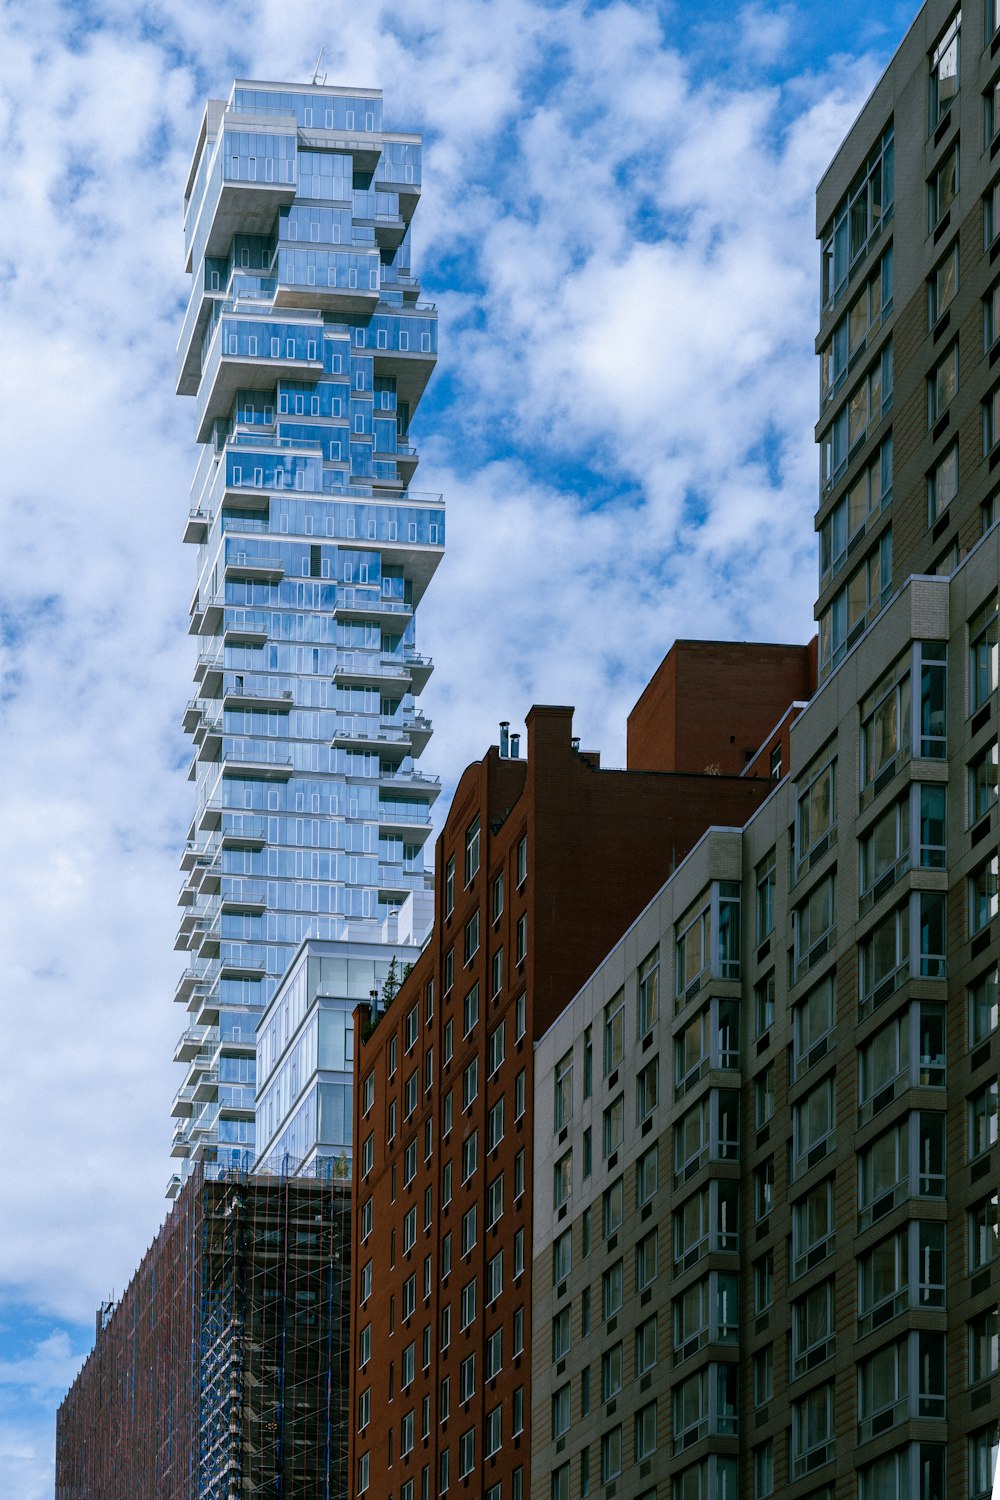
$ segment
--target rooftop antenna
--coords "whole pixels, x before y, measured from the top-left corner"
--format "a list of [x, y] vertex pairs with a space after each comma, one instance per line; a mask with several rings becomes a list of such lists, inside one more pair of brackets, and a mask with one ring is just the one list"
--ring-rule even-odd
[[325, 84], [327, 75], [324, 73], [322, 79], [319, 76], [325, 50], [325, 44], [320, 50], [313, 73], [311, 83], [314, 85], [321, 84]]

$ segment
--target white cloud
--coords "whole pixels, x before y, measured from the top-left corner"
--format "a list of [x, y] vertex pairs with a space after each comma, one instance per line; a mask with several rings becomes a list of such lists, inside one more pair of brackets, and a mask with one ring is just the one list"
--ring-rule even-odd
[[[193, 801], [177, 721], [190, 690], [191, 643], [185, 634], [195, 555], [179, 543], [194, 455], [192, 403], [172, 398], [174, 346], [187, 293], [181, 269], [180, 196], [205, 92], [225, 94], [233, 75], [307, 79], [323, 42], [329, 79], [384, 87], [388, 123], [429, 133], [416, 253], [443, 320], [441, 368], [420, 428], [425, 458], [416, 484], [448, 494], [449, 553], [421, 609], [421, 641], [438, 662], [425, 703], [437, 726], [426, 760], [448, 782], [494, 738], [497, 719], [521, 720], [533, 700], [576, 703], [579, 733], [612, 764], [624, 762], [624, 714], [676, 634], [803, 639], [813, 590], [813, 183], [874, 77], [872, 63], [841, 60], [829, 73], [756, 84], [751, 71], [719, 81], [678, 50], [643, 0], [591, 8], [581, 0], [411, 0], [407, 7], [244, 0], [223, 9], [177, 0], [150, 9], [104, 0], [100, 30], [71, 5], [43, 0], [0, 13], [5, 152], [0, 389], [6, 428], [0, 561], [0, 698], [4, 713], [0, 851], [9, 874], [0, 921], [5, 1033], [17, 1064], [5, 1071], [5, 1170], [0, 1183], [0, 1290], [12, 1301], [85, 1325], [100, 1298], [125, 1284], [162, 1217], [171, 1095], [181, 1080], [169, 1059], [184, 1016], [169, 1003], [181, 961], [172, 951], [178, 855]], [[0, 1422], [0, 1491], [43, 1494], [49, 1415], [34, 1430]], [[754, 6], [743, 41], [795, 71], [786, 8]], [[61, 1344], [0, 1366], [43, 1402], [68, 1375]]]

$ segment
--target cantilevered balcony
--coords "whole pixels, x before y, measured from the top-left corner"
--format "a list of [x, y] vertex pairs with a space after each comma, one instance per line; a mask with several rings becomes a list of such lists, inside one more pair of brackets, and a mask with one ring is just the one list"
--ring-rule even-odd
[[182, 1033], [175, 1049], [174, 1060], [181, 1063], [190, 1063], [197, 1057], [203, 1046], [208, 1033], [204, 1028], [190, 1027]]
[[292, 690], [272, 692], [264, 688], [254, 688], [231, 688], [225, 691], [222, 701], [225, 710], [249, 710], [279, 712], [290, 712], [294, 705]]
[[172, 1117], [180, 1119], [189, 1118], [193, 1112], [194, 1088], [190, 1086], [183, 1086], [177, 1093], [174, 1098], [171, 1109]]
[[265, 881], [226, 876], [221, 881], [221, 903], [223, 912], [261, 914], [266, 908], [267, 885]]
[[440, 793], [440, 777], [433, 775], [428, 775], [417, 770], [382, 766], [379, 775], [380, 789], [387, 792], [400, 791], [405, 793], [418, 791], [429, 803], [434, 801]]
[[401, 632], [413, 616], [413, 604], [407, 601], [386, 597], [375, 592], [367, 595], [359, 589], [347, 587], [338, 589], [337, 601], [332, 612], [334, 620], [348, 622], [359, 622], [369, 620], [398, 623]]
[[400, 803], [396, 802], [391, 812], [379, 807], [378, 820], [380, 834], [397, 836], [412, 844], [419, 845], [425, 843], [433, 831], [433, 826], [427, 803], [412, 802], [412, 812], [406, 814], [400, 810]]
[[380, 256], [375, 246], [368, 250], [352, 247], [319, 247], [314, 244], [288, 244], [279, 247], [274, 302], [276, 308], [304, 307], [323, 311], [366, 314], [373, 311], [379, 300]]
[[200, 984], [204, 984], [206, 976], [206, 967], [202, 965], [191, 965], [180, 975], [175, 989], [174, 998], [175, 1002], [188, 1005], [196, 987]]
[[[270, 236], [280, 208], [292, 203], [297, 189], [296, 124], [294, 115], [259, 116], [244, 112], [227, 111], [216, 143], [212, 148], [212, 165], [197, 198], [190, 203], [185, 224], [186, 271], [206, 257], [218, 258], [227, 256], [235, 234]], [[288, 137], [287, 155], [246, 159], [227, 149], [229, 132], [250, 130], [263, 127], [269, 136]]]
[[215, 422], [228, 417], [237, 391], [249, 389], [273, 390], [279, 378], [318, 379], [322, 374], [322, 321], [303, 322], [304, 313], [296, 321], [270, 324], [257, 313], [238, 315], [234, 311], [220, 318], [210, 343], [197, 395], [196, 418], [196, 440], [204, 444], [210, 440]]

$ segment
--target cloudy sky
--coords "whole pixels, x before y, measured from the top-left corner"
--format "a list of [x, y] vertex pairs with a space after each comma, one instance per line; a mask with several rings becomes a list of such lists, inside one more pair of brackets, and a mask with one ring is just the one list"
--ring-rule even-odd
[[4, 439], [0, 486], [0, 852], [8, 877], [0, 915], [3, 1141], [0, 1187], [0, 1495], [51, 1497], [54, 1408], [91, 1344], [97, 1302], [124, 1286], [163, 1216], [179, 1013], [170, 1001], [182, 960], [173, 950], [178, 858], [193, 799], [179, 719], [190, 690], [193, 644], [185, 629], [196, 555], [179, 541], [194, 461], [192, 402], [172, 395], [173, 351], [187, 294], [181, 254], [181, 190], [205, 95], [226, 96], [234, 76], [307, 81], [322, 46], [328, 81], [382, 87], [387, 125], [425, 133], [425, 185], [415, 242], [426, 295], [440, 306], [442, 358], [419, 415], [420, 487], [447, 493], [449, 552], [421, 609], [420, 643], [438, 665], [424, 701], [437, 729], [424, 761], [450, 785], [508, 717], [518, 727], [532, 701], [574, 703], [583, 740], [622, 765], [626, 711], [676, 635], [803, 641], [812, 633], [816, 259], [811, 194], [823, 167], [900, 38], [917, 3], [722, 4], [720, 0], [367, 0], [227, 0], [225, 7], [200, 0], [0, 0], [3, 239], [0, 245], [0, 376]]

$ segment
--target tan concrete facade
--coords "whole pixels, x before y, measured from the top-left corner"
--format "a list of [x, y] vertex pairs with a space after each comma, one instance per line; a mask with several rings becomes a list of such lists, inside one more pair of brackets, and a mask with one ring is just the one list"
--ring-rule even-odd
[[[792, 726], [790, 772], [743, 829], [710, 829], [538, 1044], [535, 1051], [532, 1494], [560, 1499], [589, 1492], [668, 1500], [763, 1500], [774, 1493], [817, 1500], [939, 1500], [989, 1496], [1000, 1399], [998, 1356], [997, 964], [996, 653], [996, 621], [1000, 534], [991, 530], [952, 578], [915, 578], [896, 596]], [[710, 911], [710, 939], [692, 944], [692, 919]], [[740, 940], [734, 964], [732, 895], [739, 898]], [[656, 1006], [648, 995], [652, 964], [658, 964]]]
[[[913, 573], [951, 572], [993, 521], [1000, 478], [1000, 433], [992, 400], [1000, 379], [1000, 321], [994, 317], [994, 295], [1000, 279], [1000, 216], [994, 190], [1000, 178], [1000, 112], [993, 99], [1000, 63], [992, 0], [973, 0], [963, 7], [928, 0], [818, 187], [816, 224], [822, 255], [821, 320], [816, 348], [824, 358], [818, 436], [821, 446], [819, 595], [820, 679], [828, 674], [900, 584]], [[959, 13], [958, 77], [933, 78], [950, 67], [948, 40]]]

